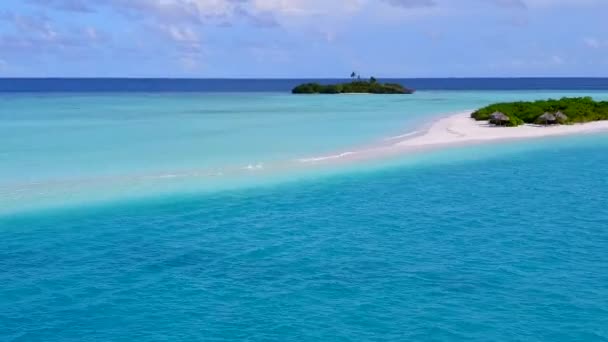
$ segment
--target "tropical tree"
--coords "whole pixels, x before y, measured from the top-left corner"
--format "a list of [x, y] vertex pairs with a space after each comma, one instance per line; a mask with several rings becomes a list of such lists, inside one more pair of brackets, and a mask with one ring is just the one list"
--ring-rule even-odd
[[354, 71], [353, 71], [350, 76], [353, 80], [357, 75]]

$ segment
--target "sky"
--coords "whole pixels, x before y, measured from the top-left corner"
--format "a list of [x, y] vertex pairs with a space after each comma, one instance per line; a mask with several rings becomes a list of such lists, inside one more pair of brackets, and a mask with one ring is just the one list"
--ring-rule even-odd
[[608, 0], [0, 0], [0, 77], [148, 77], [243, 78], [348, 77], [353, 70], [365, 77], [457, 77], [608, 76]]

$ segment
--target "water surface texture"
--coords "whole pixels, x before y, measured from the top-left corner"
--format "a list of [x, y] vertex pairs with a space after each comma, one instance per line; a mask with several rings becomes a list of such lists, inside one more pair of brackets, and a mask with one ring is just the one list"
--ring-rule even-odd
[[343, 153], [385, 142], [386, 138], [417, 132], [434, 119], [447, 113], [477, 108], [493, 101], [591, 95], [598, 99], [608, 99], [608, 91], [422, 91], [410, 96], [381, 96], [357, 95], [323, 96], [297, 96], [286, 93], [10, 93], [0, 94], [0, 135], [3, 139], [0, 152], [0, 213], [39, 207], [140, 197], [162, 193], [208, 190], [258, 183], [299, 173], [304, 166], [292, 163], [300, 159]]
[[332, 168], [327, 170], [292, 168], [298, 158], [340, 152], [383, 141], [388, 137], [414, 131], [442, 114], [473, 108], [493, 101], [584, 95], [606, 100], [606, 90], [461, 91], [422, 91], [411, 97], [339, 96], [294, 97], [283, 93], [5, 93], [0, 95], [0, 341], [402, 341], [406, 340], [475, 341], [608, 341], [608, 254], [608, 134], [596, 134], [462, 147]]

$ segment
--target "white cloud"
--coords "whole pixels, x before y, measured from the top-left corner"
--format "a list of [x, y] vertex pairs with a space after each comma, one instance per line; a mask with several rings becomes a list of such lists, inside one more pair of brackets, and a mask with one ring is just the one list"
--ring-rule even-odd
[[17, 13], [5, 12], [0, 14], [0, 19], [11, 23], [19, 33], [26, 35], [35, 35], [38, 39], [51, 41], [58, 38], [59, 34], [53, 24], [51, 23], [50, 19], [42, 15], [24, 15]]
[[568, 61], [563, 57], [559, 55], [553, 55], [549, 56], [540, 56], [537, 58], [514, 58], [503, 60], [499, 60], [489, 63], [488, 66], [493, 69], [498, 70], [504, 69], [511, 70], [534, 70], [538, 71], [549, 70], [558, 70], [567, 65], [572, 65], [576, 63]]
[[388, 3], [394, 6], [405, 8], [416, 8], [433, 7], [437, 5], [437, 3], [433, 0], [384, 0], [384, 2]]
[[200, 41], [199, 34], [189, 27], [181, 27], [173, 25], [168, 25], [164, 26], [160, 26], [161, 30], [163, 30], [166, 34], [169, 37], [176, 42], [181, 43], [196, 43]]
[[587, 37], [589, 38], [585, 38], [584, 41], [585, 45], [590, 48], [599, 48], [601, 45], [600, 41], [595, 38]]
[[523, 9], [527, 8], [526, 2], [525, 4], [523, 0], [492, 0], [493, 3], [501, 7], [510, 8], [518, 8]]
[[550, 59], [551, 63], [555, 65], [561, 65], [565, 64], [565, 60], [560, 56], [556, 55], [552, 55]]
[[178, 57], [178, 62], [179, 64], [182, 68], [183, 69], [187, 71], [193, 71], [201, 68], [202, 64], [200, 59], [195, 56], [180, 56], [182, 57]]
[[583, 42], [585, 46], [591, 49], [599, 49], [604, 47], [608, 47], [608, 40], [603, 40], [593, 37], [587, 37], [583, 39]]
[[56, 53], [60, 51], [71, 50], [78, 50], [83, 51], [92, 47], [99, 47], [99, 43], [104, 43], [110, 41], [110, 37], [103, 32], [89, 26], [83, 27], [66, 27], [58, 21], [44, 15], [24, 14], [9, 12], [0, 12], [0, 22], [5, 21], [9, 27], [0, 37], [0, 51], [5, 51], [10, 54], [26, 53], [32, 56], [36, 56]]
[[532, 7], [549, 7], [570, 6], [593, 6], [604, 5], [608, 4], [606, 0], [523, 0], [527, 6]]
[[86, 27], [84, 30], [85, 35], [91, 40], [98, 40], [100, 37], [100, 35], [96, 28], [90, 27]]
[[[388, 4], [400, 8], [408, 9], [433, 7], [443, 0], [107, 0], [103, 1], [95, 0], [27, 0], [29, 4], [55, 9], [78, 12], [92, 12], [101, 7], [111, 8], [132, 18], [149, 19], [161, 21], [165, 23], [181, 23], [187, 22], [207, 23], [212, 19], [219, 19], [223, 21], [239, 17], [247, 19], [260, 15], [262, 16], [273, 15], [286, 18], [293, 17], [310, 17], [315, 16], [346, 17], [363, 10], [366, 8], [373, 9], [380, 3]], [[500, 2], [509, 1], [521, 1], [519, 0], [491, 0]]]
[[173, 44], [174, 48], [175, 59], [180, 66], [185, 70], [190, 71], [200, 68], [201, 63], [204, 59], [203, 46], [202, 39], [198, 31], [189, 26], [165, 25], [160, 25], [158, 28], [166, 39], [170, 40]]

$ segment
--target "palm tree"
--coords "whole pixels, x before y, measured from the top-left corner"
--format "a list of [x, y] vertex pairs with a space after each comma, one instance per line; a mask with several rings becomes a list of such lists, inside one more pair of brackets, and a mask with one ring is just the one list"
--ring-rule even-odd
[[353, 71], [350, 76], [353, 80], [356, 76], [356, 73]]

